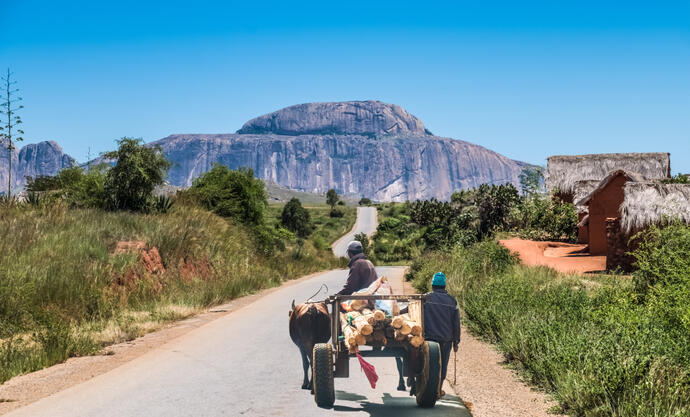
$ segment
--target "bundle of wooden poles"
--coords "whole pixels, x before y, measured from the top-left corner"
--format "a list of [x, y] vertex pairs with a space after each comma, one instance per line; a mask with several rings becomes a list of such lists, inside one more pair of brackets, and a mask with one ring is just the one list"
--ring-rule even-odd
[[392, 340], [401, 343], [406, 343], [415, 348], [421, 346], [424, 341], [422, 334], [422, 328], [419, 311], [421, 304], [410, 302], [408, 313], [394, 316], [387, 316], [384, 311], [370, 308], [369, 303], [365, 300], [354, 300], [350, 305], [352, 311], [341, 313], [340, 318], [345, 344], [349, 352], [354, 354], [360, 346], [366, 345], [373, 346], [385, 346]]

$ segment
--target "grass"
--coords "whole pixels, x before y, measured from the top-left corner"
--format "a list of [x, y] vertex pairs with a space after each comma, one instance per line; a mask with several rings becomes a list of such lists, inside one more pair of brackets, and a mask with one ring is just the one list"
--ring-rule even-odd
[[[528, 380], [550, 391], [561, 406], [559, 411], [581, 416], [690, 416], [690, 334], [683, 325], [668, 317], [670, 311], [649, 303], [641, 302], [631, 279], [615, 276], [591, 276], [584, 280], [578, 276], [560, 274], [546, 267], [532, 268], [518, 265], [508, 252], [492, 241], [485, 241], [467, 248], [457, 248], [450, 252], [437, 252], [414, 264], [408, 277], [419, 290], [426, 291], [433, 272], [444, 271], [448, 278], [448, 289], [462, 304], [465, 322], [473, 332], [496, 344], [510, 362], [514, 364]], [[687, 309], [687, 298], [682, 305]]]
[[[201, 309], [313, 272], [343, 266], [342, 261], [310, 242], [298, 247], [293, 240], [284, 242], [284, 249], [266, 253], [258, 249], [252, 229], [225, 220], [202, 209], [178, 205], [168, 214], [137, 214], [126, 212], [108, 212], [92, 209], [70, 209], [59, 203], [47, 207], [33, 208], [22, 205], [3, 207], [0, 211], [0, 381], [54, 364], [73, 356], [91, 354], [109, 344], [134, 338], [159, 327], [164, 323], [190, 315]], [[160, 274], [147, 272], [136, 254], [112, 254], [118, 241], [144, 241], [148, 248], [157, 247], [166, 271]], [[125, 277], [131, 278], [128, 285], [118, 285]]]
[[[339, 238], [351, 230], [356, 220], [356, 207], [347, 205], [336, 207], [344, 212], [344, 216], [340, 218], [334, 218], [330, 217], [330, 207], [325, 204], [305, 204], [305, 207], [309, 212], [314, 229], [308, 240], [313, 246], [319, 250], [326, 251], [330, 250], [331, 245]], [[280, 217], [284, 204], [272, 204], [268, 206], [267, 223], [271, 225], [280, 224]]]

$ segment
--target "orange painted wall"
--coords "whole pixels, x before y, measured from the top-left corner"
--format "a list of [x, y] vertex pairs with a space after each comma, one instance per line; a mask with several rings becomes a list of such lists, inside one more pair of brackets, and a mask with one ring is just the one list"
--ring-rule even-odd
[[614, 179], [602, 190], [591, 199], [589, 205], [589, 247], [591, 255], [606, 255], [607, 251], [606, 222], [606, 218], [620, 217], [619, 210], [624, 198], [624, 194], [623, 187], [627, 180], [622, 174]]

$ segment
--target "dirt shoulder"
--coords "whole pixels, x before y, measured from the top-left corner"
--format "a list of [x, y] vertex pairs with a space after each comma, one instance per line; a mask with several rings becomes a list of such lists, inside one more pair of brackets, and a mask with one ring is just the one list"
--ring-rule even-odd
[[[458, 395], [463, 401], [473, 417], [559, 417], [548, 412], [549, 408], [557, 405], [546, 393], [536, 390], [521, 380], [516, 372], [508, 368], [504, 357], [494, 346], [475, 337], [463, 326], [460, 346], [456, 355], [455, 370], [453, 368], [453, 355], [451, 351], [451, 360], [448, 370], [448, 381]], [[456, 372], [456, 383], [453, 385], [454, 373]]]
[[248, 305], [267, 294], [312, 278], [321, 273], [314, 273], [298, 279], [287, 281], [280, 286], [264, 290], [249, 296], [241, 297], [222, 305], [216, 306], [187, 319], [169, 324], [162, 329], [130, 341], [109, 346], [103, 349], [99, 355], [73, 358], [45, 369], [13, 378], [0, 385], [0, 415], [2, 415], [100, 375], [118, 367], [191, 331]]

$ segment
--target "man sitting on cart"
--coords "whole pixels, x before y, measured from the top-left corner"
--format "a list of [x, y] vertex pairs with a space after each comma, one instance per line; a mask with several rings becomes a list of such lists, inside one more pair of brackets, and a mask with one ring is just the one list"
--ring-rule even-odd
[[[434, 274], [432, 281], [432, 292], [428, 293], [427, 298], [424, 304], [424, 331], [426, 340], [434, 341], [438, 343], [441, 351], [442, 363], [442, 382], [446, 378], [451, 346], [457, 352], [460, 339], [460, 324], [459, 311], [456, 300], [446, 292], [446, 275], [440, 271]], [[444, 396], [445, 392], [441, 389], [440, 397]]]
[[344, 287], [336, 294], [341, 295], [350, 295], [364, 288], [368, 287], [378, 278], [374, 266], [370, 261], [366, 259], [361, 242], [357, 241], [351, 241], [348, 245], [347, 254], [350, 259], [349, 265], [349, 273]]

